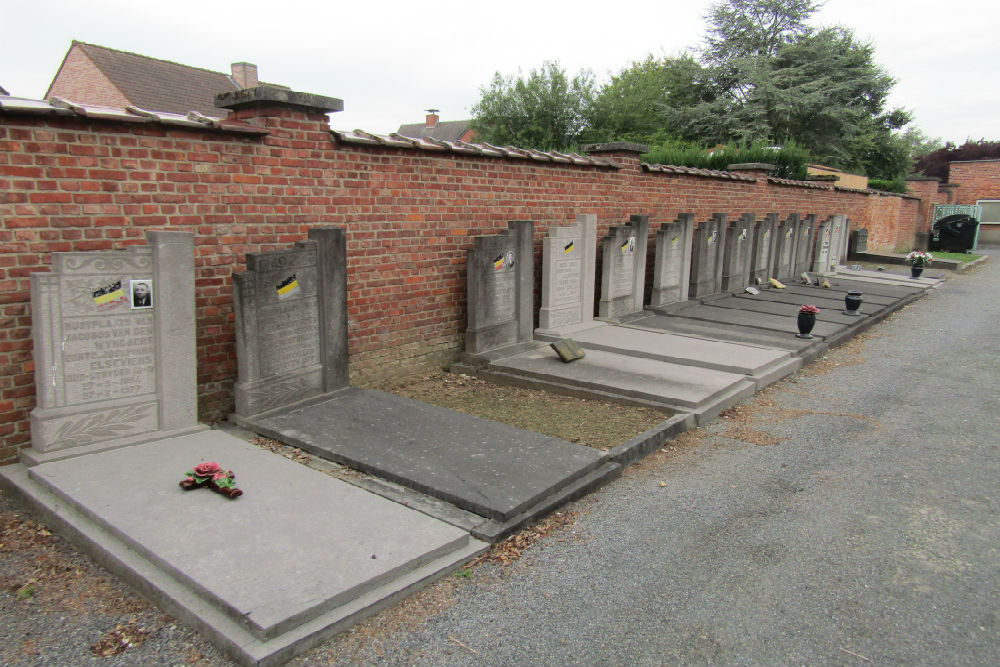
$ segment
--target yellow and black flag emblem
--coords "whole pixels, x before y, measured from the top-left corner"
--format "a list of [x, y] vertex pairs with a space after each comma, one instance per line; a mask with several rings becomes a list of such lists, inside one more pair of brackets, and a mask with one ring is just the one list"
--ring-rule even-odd
[[96, 305], [101, 306], [107, 305], [115, 301], [125, 299], [125, 294], [122, 285], [122, 281], [119, 280], [92, 292], [93, 299]]
[[296, 274], [293, 274], [281, 282], [276, 289], [279, 299], [287, 298], [298, 292], [300, 288]]
[[563, 250], [565, 254], [568, 254], [572, 253], [575, 248], [575, 241], [572, 241], [565, 245]]

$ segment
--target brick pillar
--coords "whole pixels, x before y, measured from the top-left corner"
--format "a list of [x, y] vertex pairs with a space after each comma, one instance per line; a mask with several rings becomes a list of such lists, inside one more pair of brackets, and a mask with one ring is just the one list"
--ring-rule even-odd
[[326, 114], [343, 110], [343, 100], [306, 93], [297, 92], [271, 86], [258, 86], [253, 88], [218, 94], [215, 99], [215, 106], [230, 109], [230, 120], [237, 120], [268, 128], [271, 132], [264, 143], [295, 148], [305, 148], [305, 142], [330, 141], [330, 129]]
[[641, 165], [640, 156], [650, 150], [648, 145], [623, 141], [615, 142], [588, 144], [582, 147], [583, 152], [589, 155], [599, 154], [603, 157], [613, 160], [619, 166], [619, 173], [629, 173], [635, 175], [641, 174]]
[[906, 179], [908, 194], [920, 199], [915, 229], [915, 233], [929, 233], [933, 220], [933, 213], [935, 204], [940, 203], [939, 186], [939, 179], [932, 177], [914, 177]]
[[958, 195], [957, 189], [961, 186], [957, 183], [941, 183], [938, 187], [939, 193], [943, 193], [945, 200], [943, 203], [951, 205], [957, 203]]

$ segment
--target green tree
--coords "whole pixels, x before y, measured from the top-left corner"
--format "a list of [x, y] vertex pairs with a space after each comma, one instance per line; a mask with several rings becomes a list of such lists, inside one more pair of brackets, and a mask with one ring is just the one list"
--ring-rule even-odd
[[571, 80], [557, 62], [545, 61], [540, 69], [533, 69], [528, 76], [504, 76], [497, 72], [489, 86], [481, 88], [481, 98], [472, 108], [473, 126], [484, 142], [501, 145], [511, 145], [542, 150], [567, 150], [577, 143], [585, 126], [588, 110], [594, 98], [594, 75], [585, 69]]
[[610, 82], [601, 89], [590, 107], [585, 135], [588, 141], [624, 140], [650, 142], [665, 129], [664, 111], [673, 107], [690, 107], [700, 102], [705, 90], [705, 70], [692, 56], [685, 54], [674, 58], [655, 58], [651, 55], [641, 62], [635, 62], [612, 77]]

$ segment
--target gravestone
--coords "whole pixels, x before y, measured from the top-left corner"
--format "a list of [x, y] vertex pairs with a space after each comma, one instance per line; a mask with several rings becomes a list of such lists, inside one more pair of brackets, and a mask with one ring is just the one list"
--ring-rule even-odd
[[838, 265], [846, 264], [848, 246], [850, 234], [850, 222], [846, 215], [842, 214], [838, 214], [834, 216], [835, 220], [835, 236], [834, 240], [837, 244], [835, 251], [831, 255], [834, 262]]
[[830, 216], [820, 224], [815, 235], [815, 255], [812, 270], [816, 274], [825, 276], [834, 274], [833, 267], [837, 264], [836, 255], [838, 251], [837, 245], [841, 232], [841, 228], [835, 220], [836, 216]]
[[617, 319], [643, 310], [646, 257], [648, 237], [648, 215], [632, 215], [629, 222], [624, 225], [609, 227], [609, 236], [605, 239], [603, 249], [601, 295], [598, 312], [600, 318]]
[[468, 326], [466, 332], [466, 352], [473, 355], [531, 343], [533, 322], [533, 221], [513, 221], [501, 234], [475, 237], [473, 249], [467, 251], [468, 289]]
[[853, 230], [850, 236], [850, 245], [848, 255], [850, 257], [860, 253], [867, 253], [868, 249], [868, 230], [864, 228]]
[[816, 215], [808, 215], [803, 219], [799, 219], [797, 223], [795, 251], [795, 260], [792, 270], [792, 275], [796, 276], [805, 271], [808, 271], [811, 267], [810, 263], [813, 255], [813, 240], [815, 236], [816, 219]]
[[753, 248], [753, 235], [755, 224], [755, 215], [751, 213], [745, 213], [737, 220], [730, 222], [726, 230], [725, 246], [724, 250], [721, 287], [722, 292], [728, 291], [743, 290], [749, 283], [751, 252]]
[[345, 387], [349, 384], [347, 342], [346, 285], [346, 235], [342, 228], [314, 228], [309, 230], [308, 240], [299, 242], [291, 249], [247, 255], [247, 271], [233, 274], [238, 372], [235, 394], [237, 420], [278, 408]]
[[577, 215], [577, 221], [569, 225], [551, 227], [543, 241], [543, 257], [541, 307], [539, 313], [539, 334], [563, 336], [595, 326], [593, 315], [596, 267], [596, 238], [597, 216], [592, 214]]
[[755, 222], [753, 244], [751, 254], [749, 284], [764, 284], [770, 276], [770, 266], [775, 237], [774, 228], [777, 214], [769, 214], [762, 220]]
[[146, 231], [146, 246], [130, 246], [127, 250], [53, 253], [51, 273], [37, 273], [30, 276], [35, 365], [36, 407], [30, 415], [32, 446], [22, 451], [22, 460], [28, 465], [199, 431], [197, 412], [193, 234], [186, 232]]
[[694, 228], [694, 214], [680, 214], [674, 222], [662, 223], [656, 235], [655, 256], [651, 300], [649, 305], [653, 308], [687, 300], [691, 273], [691, 257]]
[[692, 266], [689, 293], [689, 298], [696, 298], [721, 292], [722, 264], [724, 246], [722, 236], [725, 230], [726, 214], [715, 214], [710, 220], [701, 222], [694, 233], [691, 257]]

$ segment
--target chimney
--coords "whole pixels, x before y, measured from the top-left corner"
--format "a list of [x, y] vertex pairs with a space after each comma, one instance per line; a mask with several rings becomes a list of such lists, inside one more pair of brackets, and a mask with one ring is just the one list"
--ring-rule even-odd
[[253, 88], [259, 85], [257, 70], [257, 66], [251, 63], [243, 62], [231, 64], [232, 78], [235, 84], [241, 89]]
[[428, 112], [425, 119], [425, 127], [428, 129], [432, 128], [436, 126], [439, 120], [439, 116], [437, 115], [438, 109], [427, 109], [426, 111]]

